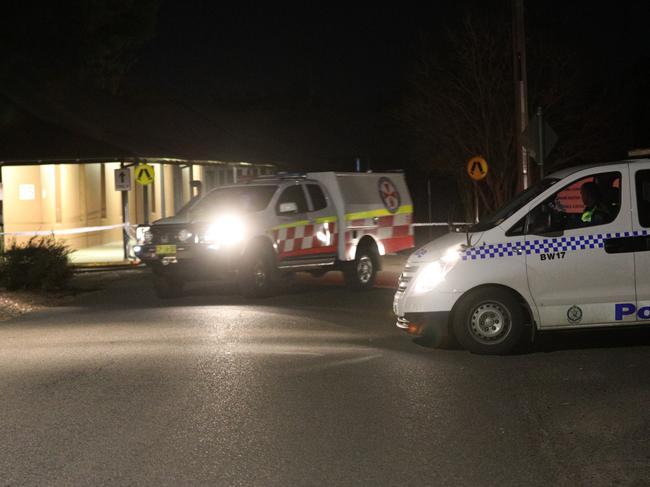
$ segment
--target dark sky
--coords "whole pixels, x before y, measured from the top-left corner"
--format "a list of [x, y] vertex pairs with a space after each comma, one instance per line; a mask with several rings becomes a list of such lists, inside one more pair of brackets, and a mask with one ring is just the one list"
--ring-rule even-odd
[[[174, 105], [185, 110], [184, 120], [196, 115], [197, 127], [202, 124], [218, 138], [241, 139], [222, 151], [223, 143], [203, 145], [201, 155], [209, 152], [210, 157], [286, 161], [295, 166], [350, 168], [356, 156], [372, 167], [402, 167], [410, 163], [410, 135], [395, 117], [408, 92], [414, 63], [424, 48], [443, 45], [446, 33], [457, 30], [465, 13], [481, 16], [504, 12], [506, 21], [510, 12], [510, 0], [432, 1], [423, 6], [415, 3], [393, 3], [385, 7], [337, 7], [321, 4], [248, 6], [244, 4], [194, 0], [161, 0], [153, 39], [146, 43], [123, 83], [120, 102], [127, 104]], [[565, 44], [567, 50], [579, 53], [582, 64], [575, 69], [586, 70], [599, 84], [615, 87], [650, 62], [648, 23], [650, 2], [634, 0], [602, 3], [529, 0], [525, 2], [529, 37], [544, 37]], [[53, 62], [66, 58], [64, 51], [76, 44], [74, 39], [65, 42], [75, 3], [61, 9], [50, 4], [48, 11], [34, 10], [30, 18], [9, 20], [2, 30], [15, 30], [12, 42], [21, 44], [32, 38], [32, 51], [42, 49]], [[39, 20], [42, 26], [59, 23], [62, 27], [52, 30], [57, 42], [29, 30]], [[159, 118], [174, 118], [173, 111], [147, 122], [154, 128]], [[640, 106], [649, 106], [646, 92], [641, 92]], [[637, 142], [650, 145], [650, 138]], [[31, 61], [30, 50], [25, 57]]]
[[[387, 166], [407, 152], [403, 146], [408, 143], [393, 116], [406, 91], [413, 64], [423, 46], [423, 38], [431, 42], [442, 42], [447, 31], [456, 29], [465, 13], [489, 14], [497, 10], [509, 13], [510, 1], [446, 1], [430, 2], [425, 6], [399, 4], [383, 7], [359, 8], [304, 5], [300, 7], [271, 5], [251, 7], [205, 1], [182, 2], [167, 0], [161, 3], [156, 39], [147, 46], [133, 74], [142, 82], [158, 84], [182, 101], [206, 113], [235, 111], [265, 114], [267, 125], [261, 119], [259, 128], [278, 143], [272, 152], [291, 158], [319, 158], [323, 164], [352, 160], [356, 154], [373, 163]], [[614, 83], [635, 65], [649, 60], [647, 24], [650, 12], [647, 1], [627, 1], [606, 3], [528, 0], [526, 10], [529, 36], [544, 35], [559, 37], [569, 50], [578, 51], [595, 78]], [[313, 139], [303, 150], [294, 150], [305, 133]]]

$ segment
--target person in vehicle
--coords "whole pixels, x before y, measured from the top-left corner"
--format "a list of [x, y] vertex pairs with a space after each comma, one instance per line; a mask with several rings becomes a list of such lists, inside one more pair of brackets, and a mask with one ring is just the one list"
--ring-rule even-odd
[[584, 210], [580, 218], [582, 225], [587, 226], [598, 225], [606, 223], [610, 220], [610, 216], [603, 203], [603, 200], [598, 186], [593, 182], [586, 182], [580, 187], [581, 195], [584, 206]]

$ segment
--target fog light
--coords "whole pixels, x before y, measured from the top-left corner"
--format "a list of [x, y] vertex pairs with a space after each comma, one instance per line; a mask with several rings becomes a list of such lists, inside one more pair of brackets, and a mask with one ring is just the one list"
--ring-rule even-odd
[[420, 333], [420, 326], [414, 323], [410, 323], [408, 326], [407, 331], [407, 333], [414, 335], [419, 335]]

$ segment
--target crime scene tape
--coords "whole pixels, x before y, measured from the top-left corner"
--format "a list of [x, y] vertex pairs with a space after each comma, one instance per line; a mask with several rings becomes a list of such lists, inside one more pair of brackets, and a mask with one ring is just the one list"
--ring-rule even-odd
[[[115, 225], [84, 227], [70, 229], [48, 230], [41, 230], [17, 232], [0, 232], [0, 236], [32, 236], [65, 235], [69, 235], [94, 232], [114, 229], [119, 228], [126, 228], [128, 231], [133, 229], [138, 225], [128, 224], [113, 224]], [[449, 223], [445, 222], [431, 222], [429, 223], [413, 223], [409, 225], [413, 227], [449, 226]], [[452, 222], [451, 225], [472, 225], [468, 222]], [[353, 227], [356, 229], [365, 227]], [[366, 227], [370, 229], [375, 227]]]
[[457, 225], [459, 226], [462, 225], [472, 225], [472, 223], [466, 222], [450, 222], [452, 223], [444, 222], [430, 222], [428, 223], [413, 223], [409, 226], [416, 227], [442, 226]]
[[24, 231], [20, 232], [0, 232], [0, 236], [30, 236], [69, 235], [94, 232], [114, 229], [119, 228], [126, 228], [128, 229], [136, 225], [124, 224], [115, 224], [115, 225], [83, 227], [69, 229]]

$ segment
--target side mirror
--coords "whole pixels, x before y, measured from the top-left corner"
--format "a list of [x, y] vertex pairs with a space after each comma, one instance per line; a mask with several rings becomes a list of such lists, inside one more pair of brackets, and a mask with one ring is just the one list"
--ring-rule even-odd
[[282, 214], [289, 214], [298, 213], [298, 208], [296, 203], [294, 202], [288, 202], [284, 203], [281, 203], [279, 207], [279, 213]]

